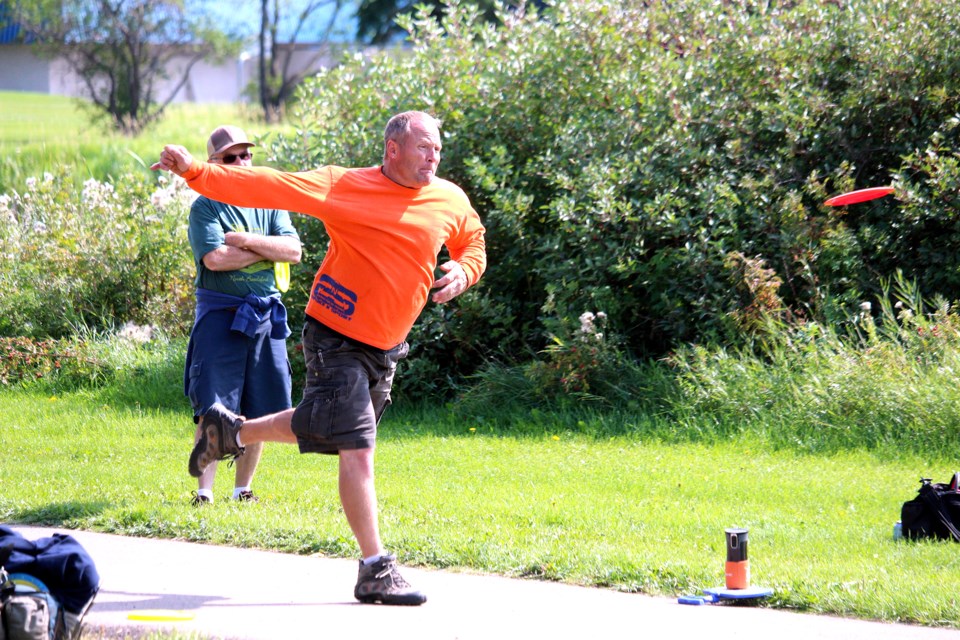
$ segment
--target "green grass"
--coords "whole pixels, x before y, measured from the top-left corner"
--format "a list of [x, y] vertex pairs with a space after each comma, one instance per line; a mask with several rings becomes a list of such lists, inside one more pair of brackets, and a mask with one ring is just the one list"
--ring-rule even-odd
[[168, 108], [162, 120], [135, 138], [130, 138], [91, 123], [88, 110], [81, 107], [79, 100], [58, 96], [24, 92], [0, 92], [0, 192], [23, 191], [26, 179], [46, 172], [55, 173], [65, 166], [75, 165], [78, 182], [92, 177], [102, 180], [128, 172], [148, 174], [151, 163], [156, 159], [163, 144], [170, 142], [184, 145], [194, 153], [204, 154], [207, 136], [218, 124], [231, 123], [240, 125], [253, 137], [281, 130], [282, 126], [267, 126], [256, 120], [257, 111], [234, 104], [174, 104]]
[[[384, 542], [407, 564], [485, 572], [673, 596], [723, 584], [724, 527], [749, 526], [752, 583], [776, 589], [767, 606], [960, 628], [960, 557], [950, 543], [896, 543], [890, 536], [902, 502], [914, 495], [920, 475], [945, 476], [955, 462], [904, 454], [895, 460], [858, 451], [819, 456], [755, 445], [747, 435], [721, 444], [666, 444], [637, 435], [599, 438], [567, 431], [540, 416], [518, 436], [504, 436], [479, 423], [461, 422], [444, 408], [398, 408], [387, 415], [382, 426], [376, 463]], [[324, 456], [301, 456], [293, 446], [267, 445], [255, 485], [263, 501], [255, 506], [228, 502], [233, 471], [223, 470], [217, 479], [217, 504], [198, 511], [187, 504], [195, 482], [185, 472], [192, 431], [188, 403], [154, 391], [144, 397], [166, 398], [159, 403], [138, 402], [130, 389], [178, 384], [172, 367], [163, 380], [136, 375], [109, 389], [58, 394], [25, 390], [0, 391], [1, 520], [342, 557], [357, 557], [356, 545], [340, 510], [336, 492], [336, 459]]]

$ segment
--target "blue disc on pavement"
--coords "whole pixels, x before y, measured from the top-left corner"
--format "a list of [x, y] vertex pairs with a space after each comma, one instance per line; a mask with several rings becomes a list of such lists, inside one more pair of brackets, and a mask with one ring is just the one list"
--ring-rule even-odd
[[745, 599], [765, 597], [773, 594], [773, 589], [768, 587], [751, 586], [743, 589], [730, 589], [723, 587], [712, 588], [703, 590], [706, 593], [724, 599]]

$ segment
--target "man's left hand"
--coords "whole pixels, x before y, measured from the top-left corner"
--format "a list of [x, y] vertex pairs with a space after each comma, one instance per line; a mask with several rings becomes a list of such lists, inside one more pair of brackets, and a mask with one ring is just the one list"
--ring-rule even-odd
[[449, 261], [439, 266], [441, 270], [445, 272], [445, 275], [435, 281], [433, 288], [438, 290], [432, 295], [432, 300], [437, 303], [444, 303], [451, 300], [465, 291], [468, 287], [468, 280], [465, 272], [460, 264], [455, 261]]

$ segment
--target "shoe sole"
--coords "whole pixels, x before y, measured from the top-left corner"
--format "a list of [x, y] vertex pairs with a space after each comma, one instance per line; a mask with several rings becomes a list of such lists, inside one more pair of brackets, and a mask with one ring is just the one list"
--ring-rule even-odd
[[356, 598], [363, 604], [374, 604], [381, 603], [385, 605], [408, 606], [416, 606], [424, 604], [427, 599], [422, 594], [415, 596], [401, 596], [384, 598], [383, 596], [374, 595], [361, 597]]
[[202, 475], [206, 468], [211, 463], [217, 458], [208, 456], [211, 445], [216, 446], [218, 435], [215, 425], [208, 424], [202, 429], [200, 438], [191, 453], [188, 466], [188, 470], [191, 476], [198, 478]]

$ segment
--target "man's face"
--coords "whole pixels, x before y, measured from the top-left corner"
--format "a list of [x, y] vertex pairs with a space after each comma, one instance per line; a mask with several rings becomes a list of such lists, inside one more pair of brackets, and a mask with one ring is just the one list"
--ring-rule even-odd
[[409, 132], [403, 139], [387, 141], [387, 175], [403, 186], [418, 188], [430, 184], [434, 179], [440, 160], [440, 154], [442, 146], [439, 131], [435, 124], [416, 120], [411, 123]]
[[239, 144], [228, 148], [221, 153], [211, 157], [210, 161], [214, 163], [236, 166], [252, 166], [252, 154], [249, 150], [249, 145]]

